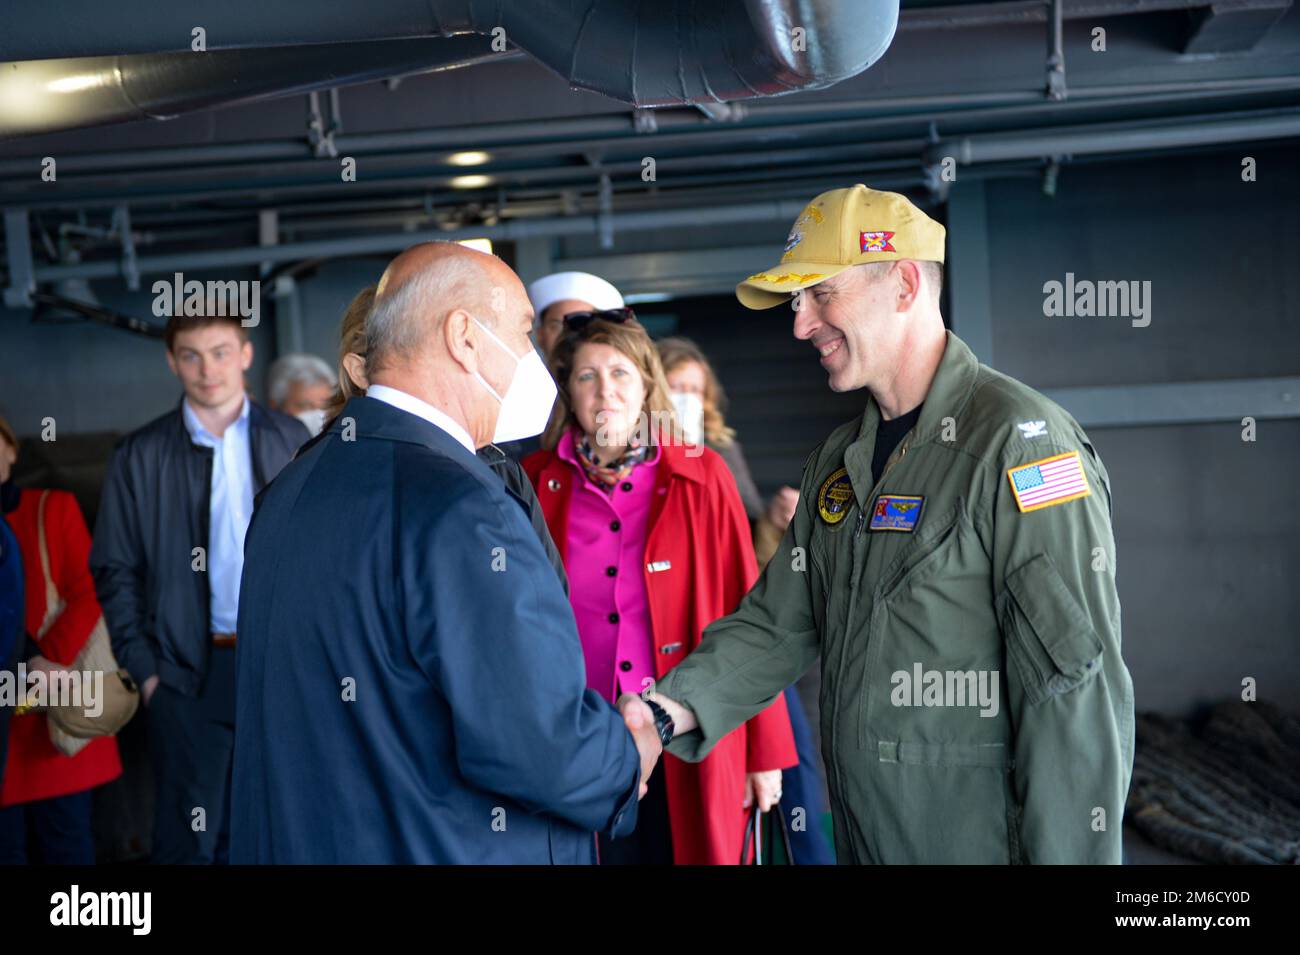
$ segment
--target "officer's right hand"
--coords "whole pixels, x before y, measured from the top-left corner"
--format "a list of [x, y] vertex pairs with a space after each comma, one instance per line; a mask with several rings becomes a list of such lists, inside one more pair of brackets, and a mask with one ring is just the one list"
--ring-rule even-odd
[[650, 709], [638, 695], [625, 694], [618, 700], [618, 708], [629, 731], [632, 735], [641, 759], [640, 789], [638, 799], [643, 798], [648, 791], [648, 780], [655, 767], [663, 749]]

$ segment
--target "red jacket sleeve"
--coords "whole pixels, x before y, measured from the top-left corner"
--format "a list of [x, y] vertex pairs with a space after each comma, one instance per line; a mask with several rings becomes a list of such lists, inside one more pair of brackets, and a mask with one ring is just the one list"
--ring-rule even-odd
[[[718, 467], [711, 469], [710, 497], [715, 503], [716, 522], [721, 528], [722, 555], [739, 555], [740, 560], [725, 560], [728, 571], [724, 578], [724, 597], [722, 615], [733, 612], [742, 598], [757, 580], [758, 573], [750, 526], [737, 486], [722, 460], [717, 458]], [[752, 773], [792, 767], [799, 763], [784, 694], [777, 696], [773, 703], [746, 722], [746, 771]]]
[[40, 651], [43, 656], [64, 666], [71, 666], [86, 643], [95, 624], [102, 614], [96, 595], [88, 564], [91, 540], [75, 497], [65, 491], [51, 491], [46, 501], [45, 525], [51, 572], [56, 587], [66, 607], [40, 641]]

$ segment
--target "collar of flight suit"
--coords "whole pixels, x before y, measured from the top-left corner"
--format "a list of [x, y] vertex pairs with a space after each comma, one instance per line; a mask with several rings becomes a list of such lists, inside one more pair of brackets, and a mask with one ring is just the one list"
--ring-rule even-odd
[[[979, 362], [966, 344], [951, 331], [947, 331], [945, 351], [925, 399], [916, 426], [898, 443], [886, 466], [886, 471], [906, 451], [933, 440], [942, 433], [945, 418], [959, 419], [970, 399], [978, 376]], [[844, 462], [860, 508], [865, 509], [874, 489], [871, 469], [876, 434], [880, 421], [880, 409], [874, 397], [869, 394], [858, 435], [845, 450]]]

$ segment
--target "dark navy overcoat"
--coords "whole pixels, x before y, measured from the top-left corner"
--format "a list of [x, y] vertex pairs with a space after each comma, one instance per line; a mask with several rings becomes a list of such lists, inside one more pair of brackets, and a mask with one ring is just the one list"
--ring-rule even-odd
[[489, 468], [440, 428], [374, 398], [351, 399], [325, 438], [290, 463], [261, 495], [247, 535], [237, 634], [237, 702], [231, 821], [232, 863], [591, 863], [595, 830], [624, 836], [635, 827], [640, 766], [637, 751], [617, 712], [586, 685], [581, 646], [569, 604], [521, 505]]

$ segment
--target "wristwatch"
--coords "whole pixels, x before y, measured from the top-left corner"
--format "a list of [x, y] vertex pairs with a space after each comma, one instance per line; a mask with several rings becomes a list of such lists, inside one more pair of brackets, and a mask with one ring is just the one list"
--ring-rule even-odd
[[645, 700], [653, 715], [656, 729], [662, 744], [665, 748], [673, 738], [675, 726], [671, 717], [663, 707], [651, 700]]

